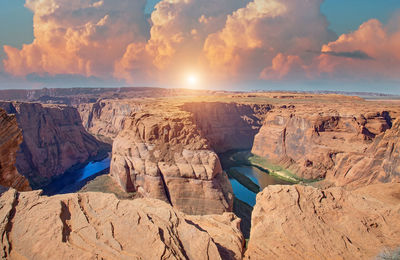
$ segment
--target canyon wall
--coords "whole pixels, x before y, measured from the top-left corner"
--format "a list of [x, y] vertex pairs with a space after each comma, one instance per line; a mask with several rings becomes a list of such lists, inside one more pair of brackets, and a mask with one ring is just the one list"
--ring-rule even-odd
[[2, 107], [10, 114], [15, 114], [19, 128], [22, 129], [23, 140], [16, 158], [16, 167], [19, 173], [27, 177], [33, 189], [45, 186], [54, 178], [65, 173], [69, 169], [74, 166], [84, 163], [89, 159], [102, 154], [105, 155], [106, 151], [110, 147], [98, 141], [83, 128], [81, 119], [76, 109], [71, 107], [52, 105], [44, 105], [33, 103], [21, 103], [1, 102], [0, 107]]
[[94, 103], [86, 103], [80, 104], [77, 108], [82, 120], [84, 126], [87, 131], [99, 139], [108, 143], [112, 143], [114, 139], [123, 128], [125, 120], [131, 113], [141, 111], [141, 105], [138, 101], [132, 100], [101, 100]]
[[[360, 163], [356, 174], [355, 170], [349, 175], [350, 169], [362, 158], [367, 156], [373, 161], [378, 161], [370, 146], [379, 141], [388, 129], [392, 128], [392, 119], [389, 112], [383, 111], [375, 112], [379, 109], [364, 112], [350, 111], [346, 112], [335, 110], [317, 112], [305, 108], [293, 109], [278, 109], [268, 114], [259, 132], [255, 137], [252, 153], [266, 158], [291, 170], [300, 177], [307, 179], [318, 179], [326, 177], [337, 185], [344, 185], [356, 180], [360, 181], [368, 173], [372, 176], [375, 169], [370, 169], [367, 163]], [[384, 181], [390, 181], [394, 175], [390, 174]], [[396, 140], [393, 133], [389, 139]]]
[[399, 246], [400, 236], [400, 198], [399, 194], [400, 183], [371, 185], [352, 191], [348, 191], [343, 188], [338, 187], [322, 190], [311, 187], [297, 185], [293, 186], [269, 186], [257, 195], [257, 202], [252, 214], [252, 226], [248, 247], [244, 259], [373, 259], [385, 249], [395, 249]]
[[198, 215], [209, 214], [219, 214], [232, 210], [233, 202], [232, 188], [226, 175], [222, 170], [217, 154], [212, 150], [207, 140], [201, 136], [198, 130], [191, 120], [189, 113], [184, 112], [173, 106], [165, 107], [155, 112], [154, 108], [147, 113], [135, 113], [126, 120], [124, 129], [114, 141], [110, 173], [126, 191], [136, 191], [146, 197], [156, 198], [167, 202], [185, 213]]
[[0, 185], [4, 187], [11, 187], [16, 189], [20, 191], [24, 191], [31, 190], [28, 180], [23, 176], [19, 174], [15, 166], [16, 160], [16, 155], [20, 145], [23, 139], [21, 130], [18, 126], [15, 116], [9, 115], [4, 110], [0, 108]]
[[1, 242], [1, 255], [3, 259], [201, 259], [241, 259], [244, 245], [244, 239], [238, 228], [240, 220], [231, 213], [211, 216], [188, 216], [178, 211], [162, 201], [149, 199], [119, 200], [112, 194], [92, 193], [65, 194], [51, 197], [41, 196], [39, 192], [31, 192], [19, 193], [11, 189], [0, 197], [0, 231], [3, 235]]
[[255, 104], [225, 103], [219, 102], [197, 102], [195, 103], [187, 103], [182, 106], [182, 109], [192, 113], [192, 121], [196, 124], [202, 135], [209, 140], [210, 144], [215, 151], [219, 153], [237, 149], [250, 149], [253, 145], [254, 137], [258, 132], [262, 124], [262, 120], [265, 114], [271, 109], [271, 105]]
[[400, 121], [398, 118], [393, 124], [392, 128], [377, 136], [375, 138], [364, 154], [340, 154], [336, 156], [336, 163], [333, 169], [327, 173], [326, 179], [331, 182], [349, 185], [355, 184], [360, 185], [365, 185], [378, 182], [400, 182]]

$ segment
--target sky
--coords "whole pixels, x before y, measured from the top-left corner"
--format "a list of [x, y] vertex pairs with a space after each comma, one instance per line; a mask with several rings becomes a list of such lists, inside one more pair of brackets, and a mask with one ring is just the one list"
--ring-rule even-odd
[[35, 0], [0, 0], [0, 88], [78, 87], [83, 86], [141, 86], [184, 87], [238, 90], [329, 90], [378, 92], [400, 94], [400, 1], [396, 0], [231, 0]]

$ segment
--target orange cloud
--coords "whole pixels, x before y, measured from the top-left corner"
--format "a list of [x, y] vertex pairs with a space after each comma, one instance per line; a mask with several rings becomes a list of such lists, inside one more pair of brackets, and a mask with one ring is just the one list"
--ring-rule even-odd
[[307, 73], [307, 67], [303, 63], [303, 62], [299, 56], [295, 56], [291, 55], [286, 56], [280, 52], [272, 61], [272, 66], [264, 69], [260, 74], [260, 78], [267, 80], [278, 80], [287, 79], [288, 77], [297, 79], [304, 78]]
[[[400, 79], [400, 26], [399, 19], [395, 19], [385, 27], [375, 18], [364, 23], [355, 31], [351, 33], [341, 35], [337, 40], [322, 46], [322, 54], [317, 58], [318, 70], [321, 75], [327, 75], [331, 77], [338, 78], [385, 78]], [[345, 54], [359, 53], [365, 55], [360, 57]], [[331, 55], [340, 53], [345, 55]]]
[[142, 0], [133, 1], [125, 0], [110, 1], [106, 0], [95, 2], [88, 0], [27, 0], [25, 6], [34, 12], [34, 43], [24, 45], [21, 50], [8, 46], [3, 46], [8, 58], [3, 61], [5, 70], [12, 75], [22, 76], [33, 73], [42, 74], [47, 73], [51, 75], [60, 74], [81, 74], [87, 76], [98, 76], [103, 77], [112, 75], [114, 61], [122, 56], [128, 43], [144, 41], [146, 33], [146, 24], [143, 12], [146, 1]]
[[144, 13], [145, 0], [26, 0], [25, 6], [34, 12], [34, 41], [19, 49], [9, 46], [3, 46], [7, 57], [3, 62], [5, 71], [11, 75], [25, 77], [30, 74], [48, 75], [69, 74], [121, 79], [132, 82], [168, 83], [172, 86], [183, 71], [192, 71], [208, 76], [212, 82], [220, 80], [238, 81], [252, 79], [272, 80], [337, 78], [383, 78], [400, 79], [400, 19], [395, 19], [385, 26], [375, 19], [362, 24], [357, 31], [338, 37], [328, 29], [327, 21], [320, 11], [321, 0], [163, 0], [157, 4], [150, 20], [146, 21]]
[[270, 66], [275, 66], [274, 70], [278, 69], [273, 63], [274, 58], [279, 59], [278, 53], [282, 53], [286, 55], [297, 56], [308, 59], [310, 55], [306, 50], [319, 49], [322, 44], [332, 38], [333, 34], [327, 29], [327, 22], [320, 12], [320, 8], [321, 0], [313, 0], [309, 1], [297, 0], [274, 0], [268, 1], [258, 0], [254, 0], [245, 7], [237, 10], [233, 14], [228, 16], [225, 26], [222, 30], [209, 36], [205, 42], [204, 51], [211, 67], [216, 71], [221, 72], [228, 76], [234, 76], [241, 73], [256, 77], [263, 71], [262, 77], [267, 78], [266, 72]]
[[142, 69], [146, 70], [145, 74], [162, 81], [172, 82], [182, 70], [187, 69], [191, 67], [197, 70], [204, 69], [203, 62], [204, 59], [202, 50], [204, 42], [208, 35], [219, 30], [224, 26], [227, 15], [246, 4], [249, 0], [204, 0], [200, 1], [188, 0], [163, 0], [156, 5], [154, 11], [151, 16], [151, 22], [150, 37], [145, 46], [133, 51], [134, 45], [129, 47], [122, 58], [116, 64], [115, 76], [132, 82], [134, 79], [131, 75], [136, 73], [138, 68], [136, 64], [139, 62], [139, 57], [147, 57]]

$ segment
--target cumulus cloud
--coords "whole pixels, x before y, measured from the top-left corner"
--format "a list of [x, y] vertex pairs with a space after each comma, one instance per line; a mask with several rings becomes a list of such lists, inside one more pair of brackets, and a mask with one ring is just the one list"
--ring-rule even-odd
[[22, 76], [33, 73], [42, 74], [47, 73], [51, 75], [60, 74], [79, 74], [87, 76], [99, 76], [103, 77], [112, 75], [114, 61], [122, 56], [128, 43], [146, 41], [147, 27], [143, 11], [147, 0], [103, 0], [99, 1], [87, 0], [26, 0], [25, 6], [34, 12], [34, 43], [23, 45], [21, 50], [8, 46], [4, 46], [4, 50], [8, 58], [4, 60], [4, 67], [6, 71], [14, 75]]
[[321, 0], [161, 0], [147, 21], [144, 12], [146, 0], [26, 0], [25, 6], [34, 12], [34, 41], [19, 49], [9, 46], [3, 46], [7, 57], [3, 62], [5, 71], [14, 76], [44, 78], [48, 77], [58, 79], [57, 75], [68, 75], [81, 80], [80, 74], [90, 79], [105, 79], [114, 78], [138, 83], [169, 83], [173, 85], [181, 72], [187, 70], [202, 72], [210, 80], [243, 81], [256, 79], [277, 81], [288, 80], [328, 79], [381, 77], [400, 78], [400, 19], [394, 19], [386, 26], [375, 20], [366, 21], [357, 31], [338, 37], [329, 30], [326, 18], [320, 11]]
[[[298, 0], [254, 0], [245, 7], [237, 10], [227, 18], [224, 28], [220, 31], [209, 36], [205, 43], [204, 50], [211, 67], [218, 71], [223, 71], [225, 75], [235, 75], [239, 72], [245, 73], [252, 77], [257, 77], [261, 71], [263, 78], [269, 78], [268, 72], [277, 70], [277, 65], [272, 64], [274, 59], [278, 59], [282, 56], [277, 56], [280, 52], [286, 55], [299, 56], [303, 59], [309, 60], [312, 55], [305, 50], [315, 49], [319, 49], [322, 44], [327, 42], [336, 36], [328, 30], [326, 18], [320, 13], [320, 5], [323, 0], [312, 0], [308, 1]], [[289, 57], [289, 60], [293, 60], [293, 57]]]
[[[202, 50], [205, 40], [209, 34], [216, 32], [224, 26], [227, 15], [244, 6], [250, 1], [246, 0], [163, 0], [155, 6], [155, 9], [151, 15], [151, 22], [150, 37], [145, 46], [133, 44], [127, 48], [126, 52], [121, 60], [117, 61], [116, 66], [115, 76], [132, 81], [132, 75], [137, 74], [138, 70], [142, 70], [145, 75], [165, 79], [169, 81], [174, 80], [168, 77], [176, 77], [180, 70], [190, 67], [198, 71], [203, 65], [203, 55]], [[145, 57], [144, 65], [139, 68], [138, 61]]]
[[348, 34], [343, 34], [336, 40], [322, 46], [321, 50], [322, 54], [317, 58], [318, 70], [322, 75], [338, 79], [343, 78], [384, 78], [399, 79], [400, 71], [400, 24], [398, 18], [396, 18], [397, 23], [391, 21], [388, 26], [384, 26], [381, 22], [375, 19], [370, 20], [364, 23], [355, 31]]

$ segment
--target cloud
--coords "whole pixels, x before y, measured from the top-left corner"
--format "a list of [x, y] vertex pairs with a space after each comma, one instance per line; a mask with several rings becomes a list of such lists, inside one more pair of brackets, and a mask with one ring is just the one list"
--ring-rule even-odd
[[373, 19], [364, 23], [355, 31], [348, 34], [343, 34], [336, 40], [322, 46], [321, 53], [316, 62], [318, 67], [315, 71], [319, 71], [320, 75], [327, 76], [331, 78], [340, 79], [354, 78], [361, 79], [400, 79], [400, 23], [389, 22], [389, 26], [384, 26], [380, 21]]
[[320, 5], [323, 0], [312, 0], [308, 1], [298, 0], [272, 0], [268, 1], [258, 0], [254, 0], [245, 7], [237, 10], [227, 18], [224, 28], [220, 31], [209, 36], [205, 43], [204, 50], [211, 67], [215, 69], [215, 71], [222, 72], [229, 77], [236, 75], [240, 73], [246, 74], [250, 77], [257, 77], [260, 72], [264, 71], [261, 76], [265, 78], [265, 72], [270, 69], [275, 70], [272, 63], [279, 53], [292, 56], [299, 56], [306, 61], [310, 60], [313, 55], [305, 51], [311, 49], [319, 49], [322, 44], [334, 39], [335, 35], [327, 29], [327, 22], [324, 16], [320, 12]]
[[281, 53], [277, 54], [272, 61], [272, 65], [266, 68], [261, 72], [260, 77], [265, 80], [273, 80], [292, 79], [296, 80], [306, 78], [307, 70], [308, 69], [299, 56], [288, 55], [288, 56]]
[[[128, 47], [123, 57], [116, 64], [115, 76], [132, 81], [136, 78], [140, 77], [138, 72], [141, 71], [142, 75], [163, 81], [174, 81], [180, 71], [187, 69], [200, 70], [203, 68], [204, 56], [202, 50], [205, 40], [209, 34], [216, 32], [224, 26], [227, 15], [242, 7], [247, 4], [248, 0], [173, 0], [163, 0], [156, 5], [155, 9], [151, 15], [151, 22], [150, 37], [145, 45], [141, 45], [133, 44]], [[143, 60], [143, 66], [139, 65]]]
[[23, 76], [33, 73], [42, 74], [80, 74], [88, 77], [93, 76], [107, 77], [112, 75], [114, 62], [118, 58], [122, 57], [127, 45], [134, 42], [145, 42], [148, 32], [147, 24], [144, 15], [145, 0], [104, 0], [100, 1], [82, 0], [26, 0], [25, 6], [34, 12], [34, 41], [30, 44], [23, 45], [21, 50], [8, 46], [3, 46], [8, 59], [3, 60], [5, 70], [12, 75]]
[[343, 52], [325, 51], [320, 53], [339, 57], [343, 57], [348, 58], [365, 60], [372, 59], [374, 58], [371, 57], [366, 53], [362, 51], [358, 50], [355, 51]]
[[61, 81], [88, 82], [125, 82], [143, 84], [147, 83], [176, 85], [183, 72], [195, 71], [211, 82], [237, 83], [253, 80], [276, 81], [289, 81], [300, 80], [389, 78], [393, 80], [400, 80], [400, 17], [394, 18], [386, 26], [374, 19], [366, 22], [356, 31], [339, 37], [329, 30], [325, 16], [320, 11], [321, 0], [162, 0], [156, 6], [149, 19], [144, 13], [146, 0], [26, 0], [25, 6], [34, 12], [34, 41], [19, 49], [9, 46], [3, 46], [7, 57], [3, 62], [5, 71], [14, 77], [28, 78], [29, 82], [47, 84]]

